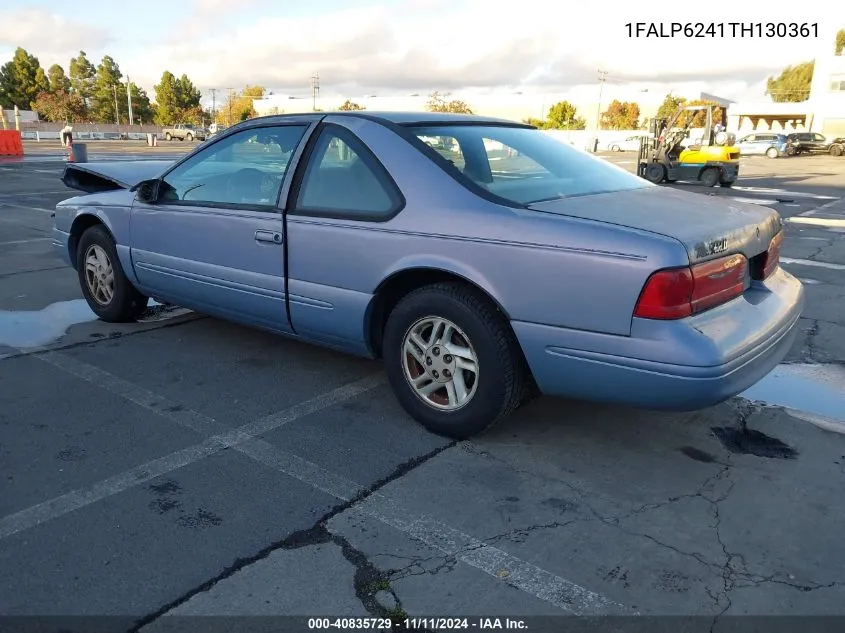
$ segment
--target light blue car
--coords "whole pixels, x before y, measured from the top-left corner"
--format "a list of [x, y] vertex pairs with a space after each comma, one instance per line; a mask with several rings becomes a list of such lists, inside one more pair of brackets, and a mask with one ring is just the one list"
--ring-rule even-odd
[[784, 134], [770, 133], [753, 133], [741, 138], [737, 143], [741, 156], [750, 155], [764, 155], [770, 158], [776, 158], [788, 155], [788, 149], [787, 136]]
[[658, 187], [524, 124], [479, 117], [442, 114], [353, 112], [273, 116], [253, 119], [230, 128], [175, 163], [148, 161], [68, 164], [63, 182], [88, 194], [59, 203], [55, 217], [54, 246], [78, 272], [82, 291], [92, 309], [105, 321], [132, 321], [151, 298], [362, 356], [383, 358], [395, 395], [410, 415], [433, 432], [460, 439], [482, 432], [536, 393], [663, 409], [688, 410], [714, 405], [748, 388], [771, 370], [791, 347], [804, 299], [802, 284], [778, 266], [783, 222], [772, 209]]

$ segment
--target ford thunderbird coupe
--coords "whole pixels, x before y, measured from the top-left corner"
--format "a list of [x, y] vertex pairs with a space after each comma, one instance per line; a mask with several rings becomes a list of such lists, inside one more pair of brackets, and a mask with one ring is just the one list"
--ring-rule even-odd
[[383, 360], [395, 396], [410, 416], [434, 433], [464, 439], [490, 428], [531, 396], [541, 394], [668, 410], [697, 410], [730, 399], [763, 378], [785, 355], [793, 342], [805, 296], [801, 283], [778, 265], [783, 234], [781, 217], [769, 208], [657, 186], [525, 124], [474, 116], [420, 113], [337, 112], [260, 117], [232, 126], [176, 162], [146, 161], [67, 164], [62, 181], [85, 194], [61, 202], [56, 209], [53, 243], [59, 254], [78, 272], [81, 290], [93, 311], [106, 322], [132, 321], [142, 313], [150, 298], [350, 353]]

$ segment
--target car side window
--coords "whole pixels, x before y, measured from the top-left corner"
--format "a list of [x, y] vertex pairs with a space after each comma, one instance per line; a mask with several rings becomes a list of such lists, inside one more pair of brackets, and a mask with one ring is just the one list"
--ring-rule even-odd
[[187, 204], [207, 206], [250, 206], [275, 208], [292, 153], [298, 146], [308, 125], [281, 125], [248, 129], [234, 134], [210, 145], [175, 168], [162, 179], [159, 188], [159, 202], [172, 204]]
[[403, 205], [403, 199], [396, 186], [383, 166], [358, 138], [344, 128], [331, 124], [325, 128], [318, 138], [303, 176], [295, 206], [296, 211], [311, 214], [349, 217], [353, 219], [378, 219], [390, 217]]
[[819, 141], [825, 141], [825, 137], [821, 134], [815, 134], [814, 136], [814, 140]]
[[746, 143], [751, 143], [755, 141], [756, 139], [755, 135], [749, 135], [744, 138], [739, 142]]

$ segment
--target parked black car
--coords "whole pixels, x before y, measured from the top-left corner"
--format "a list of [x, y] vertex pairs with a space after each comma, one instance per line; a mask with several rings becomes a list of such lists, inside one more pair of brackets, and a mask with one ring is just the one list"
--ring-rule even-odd
[[795, 133], [787, 135], [788, 153], [794, 155], [805, 153], [828, 153], [830, 149], [831, 144], [823, 134], [806, 132], [804, 133]]
[[830, 145], [829, 152], [832, 156], [840, 156], [845, 155], [845, 137], [838, 137], [833, 140]]

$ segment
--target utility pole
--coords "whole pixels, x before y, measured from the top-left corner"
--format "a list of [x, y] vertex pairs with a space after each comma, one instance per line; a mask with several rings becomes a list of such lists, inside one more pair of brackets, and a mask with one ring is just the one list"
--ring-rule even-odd
[[212, 123], [216, 123], [216, 95], [217, 89], [213, 88], [209, 90], [212, 96]]
[[127, 74], [127, 91], [128, 109], [129, 125], [131, 126], [133, 123], [133, 112], [132, 105], [131, 88], [131, 84], [129, 76]]
[[606, 80], [607, 71], [599, 70], [599, 80], [600, 86], [598, 100], [597, 113], [596, 130], [598, 131], [600, 127], [601, 102], [602, 98], [603, 86]]
[[117, 93], [117, 85], [115, 84], [113, 85], [114, 97], [115, 108], [116, 124], [118, 127], [120, 123], [119, 118], [118, 102]]
[[600, 123], [601, 111], [601, 104], [603, 88], [608, 72], [600, 69], [598, 70], [599, 76], [599, 83], [600, 85], [598, 99], [596, 121], [596, 129], [595, 140], [593, 146], [593, 152], [597, 151], [599, 143], [598, 133], [601, 127]]
[[311, 77], [312, 99], [312, 110], [315, 111], [317, 110], [316, 105], [317, 98], [319, 94], [320, 86], [319, 75], [316, 71]]
[[229, 93], [228, 104], [228, 111], [229, 109], [227, 125], [232, 125], [232, 111], [233, 101], [232, 94], [233, 88], [228, 88]]

